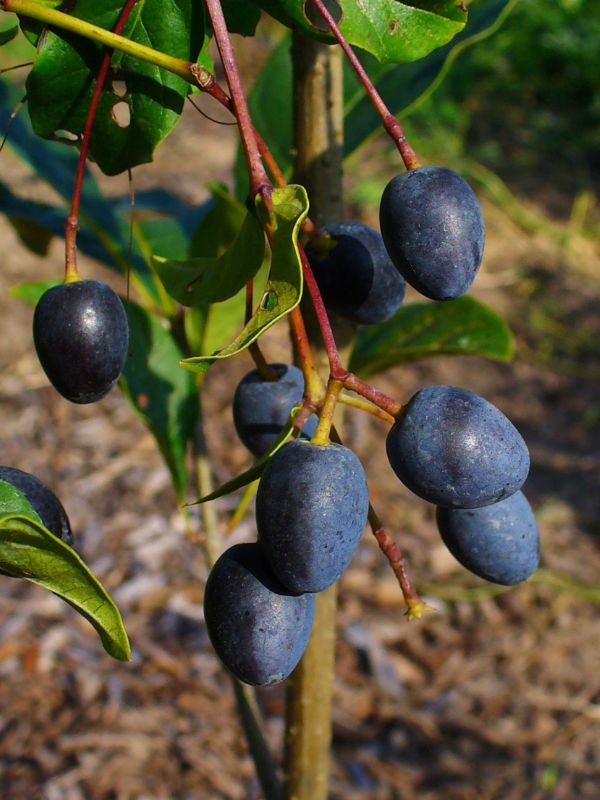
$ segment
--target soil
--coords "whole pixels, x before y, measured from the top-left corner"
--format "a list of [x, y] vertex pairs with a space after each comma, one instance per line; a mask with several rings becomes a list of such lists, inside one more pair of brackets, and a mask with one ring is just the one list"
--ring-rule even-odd
[[[522, 431], [532, 450], [532, 470], [525, 490], [537, 513], [542, 541], [542, 569], [527, 583], [508, 590], [486, 585], [458, 566], [438, 539], [431, 507], [410, 495], [395, 478], [384, 455], [385, 423], [349, 410], [345, 437], [366, 465], [374, 504], [407, 558], [411, 576], [436, 612], [409, 624], [394, 575], [367, 533], [340, 586], [331, 778], [331, 800], [596, 800], [600, 794], [599, 553], [600, 385], [599, 242], [575, 232], [565, 247], [545, 233], [527, 234], [501, 210], [486, 203], [488, 237], [485, 262], [472, 294], [506, 316], [517, 337], [517, 355], [509, 365], [472, 358], [439, 358], [374, 377], [373, 383], [396, 398], [407, 399], [419, 386], [447, 382], [477, 391], [499, 406]], [[207, 571], [200, 549], [187, 539], [168, 476], [153, 439], [117, 390], [93, 406], [72, 406], [50, 389], [35, 356], [30, 336], [31, 310], [9, 296], [8, 288], [26, 280], [61, 276], [61, 241], [52, 241], [47, 259], [26, 251], [5, 219], [1, 219], [0, 370], [1, 462], [36, 474], [56, 491], [69, 513], [80, 553], [114, 596], [121, 609], [132, 644], [132, 662], [123, 665], [109, 659], [89, 625], [52, 594], [24, 582], [3, 577], [0, 589], [0, 796], [9, 800], [247, 800], [261, 796], [238, 720], [231, 685], [211, 649], [203, 622], [202, 593]], [[161, 185], [192, 204], [204, 199], [206, 180], [227, 179], [235, 144], [232, 129], [215, 126], [188, 108], [182, 124], [159, 151], [156, 164], [134, 170], [137, 190]], [[251, 364], [247, 355], [211, 368], [204, 392], [207, 434], [215, 481], [222, 482], [252, 463], [233, 433], [230, 405], [233, 388]], [[285, 690], [278, 687], [257, 693], [274, 758], [281, 760]], [[2, 177], [19, 195], [38, 199], [48, 192], [7, 149], [1, 155]], [[272, 360], [288, 359], [287, 335], [283, 324], [265, 340], [264, 350]], [[251, 510], [222, 546], [255, 537]], [[554, 199], [541, 191], [527, 207], [546, 218]], [[238, 499], [229, 496], [216, 504], [223, 531]], [[349, 180], [356, 180], [378, 160], [373, 143]], [[82, 272], [122, 285], [98, 265], [83, 259]], [[109, 194], [125, 194], [126, 182], [121, 178], [101, 181]], [[373, 222], [374, 207], [360, 213]]]

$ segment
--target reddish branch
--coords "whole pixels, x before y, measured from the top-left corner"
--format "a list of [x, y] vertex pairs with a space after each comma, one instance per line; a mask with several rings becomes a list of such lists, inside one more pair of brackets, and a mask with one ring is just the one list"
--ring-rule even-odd
[[[104, 84], [111, 62], [113, 50], [105, 47], [86, 119], [77, 167], [70, 212], [66, 220], [65, 233], [65, 248], [66, 252], [65, 275], [65, 280], [78, 280], [78, 275], [76, 253], [76, 237], [79, 226], [78, 215], [86, 161], [95, 117]], [[121, 12], [113, 29], [113, 33], [120, 34], [128, 20], [138, 0], [127, 0]]]
[[339, 44], [381, 118], [383, 126], [396, 145], [407, 169], [413, 169], [420, 166], [417, 156], [407, 140], [401, 125], [391, 112], [374, 86], [359, 60], [342, 33], [322, 0], [312, 0], [313, 4], [325, 21]]
[[407, 615], [409, 619], [420, 618], [424, 612], [434, 609], [421, 599], [412, 585], [408, 574], [404, 557], [398, 546], [383, 526], [373, 507], [369, 504], [369, 523], [380, 548], [390, 564], [399, 584], [407, 606]]

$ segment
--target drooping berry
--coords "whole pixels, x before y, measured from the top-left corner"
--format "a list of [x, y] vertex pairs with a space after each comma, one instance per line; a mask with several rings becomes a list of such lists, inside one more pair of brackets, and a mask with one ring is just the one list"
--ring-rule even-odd
[[354, 221], [325, 226], [321, 232], [329, 235], [330, 239], [324, 252], [309, 243], [306, 247], [306, 252], [326, 306], [337, 314], [358, 324], [375, 324], [389, 319], [401, 306], [405, 293], [405, 281], [391, 261], [380, 234], [368, 226]]
[[94, 402], [105, 396], [118, 379], [124, 367], [127, 356], [129, 333], [127, 318], [122, 302], [109, 286], [97, 280], [82, 280], [55, 286], [46, 291], [36, 306], [33, 322], [34, 341], [39, 360], [50, 381], [61, 395], [72, 402], [82, 404]]
[[478, 199], [468, 184], [457, 173], [444, 167], [428, 166], [410, 170], [392, 179], [383, 192], [380, 207], [380, 227], [385, 244], [393, 262], [406, 281], [421, 293], [434, 300], [445, 300], [459, 297], [469, 289], [479, 268], [483, 253], [485, 233], [483, 219]]
[[527, 476], [530, 464], [528, 449], [519, 432], [500, 410], [483, 398], [472, 392], [451, 386], [430, 386], [417, 392], [408, 403], [404, 414], [391, 428], [386, 441], [387, 453], [390, 464], [401, 481], [414, 493], [436, 505], [463, 508], [474, 508], [489, 505], [510, 496], [521, 487]]
[[291, 592], [319, 592], [334, 583], [348, 566], [366, 524], [369, 504], [367, 483], [363, 467], [353, 452], [340, 444], [318, 445], [299, 439], [285, 444], [268, 463], [260, 480], [256, 502], [256, 516], [259, 541], [275, 574]]
[[311, 595], [298, 595], [290, 593], [272, 573], [259, 544], [240, 544], [232, 547], [222, 554], [210, 572], [205, 591], [204, 610], [207, 629], [212, 643], [218, 655], [228, 669], [240, 680], [253, 685], [268, 686], [284, 680], [294, 669], [306, 648], [312, 627], [315, 609], [315, 598]]
[[522, 492], [518, 491], [506, 499], [489, 506], [473, 509], [454, 509], [437, 507], [437, 526], [444, 542], [452, 554], [464, 567], [485, 580], [504, 585], [513, 585], [527, 579], [537, 569], [540, 556], [539, 533], [534, 514], [529, 503]]
[[[257, 368], [247, 373], [237, 386], [232, 403], [234, 424], [239, 437], [245, 446], [258, 458], [267, 452], [274, 443], [288, 419], [291, 409], [301, 401], [304, 393], [304, 380], [302, 372], [296, 366], [284, 364], [271, 364], [270, 366], [278, 375], [278, 379], [274, 381], [263, 380]], [[303, 436], [310, 438], [314, 434], [318, 421], [314, 414], [306, 422], [303, 429]]]

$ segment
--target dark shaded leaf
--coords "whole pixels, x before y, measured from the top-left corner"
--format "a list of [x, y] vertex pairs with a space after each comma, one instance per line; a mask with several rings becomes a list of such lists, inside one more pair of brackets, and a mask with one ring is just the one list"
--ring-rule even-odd
[[157, 271], [168, 293], [184, 306], [204, 306], [212, 303], [225, 301], [239, 292], [255, 275], [263, 262], [265, 250], [265, 237], [261, 226], [256, 218], [248, 212], [236, 238], [228, 250], [219, 256], [189, 259], [184, 261], [174, 261], [159, 257], [154, 258]]
[[245, 2], [240, 2], [240, 0], [221, 0], [222, 9], [226, 19], [227, 27], [230, 33], [237, 33], [247, 36], [253, 36], [260, 16], [260, 9], [249, 0]]
[[125, 302], [130, 331], [129, 356], [120, 380], [120, 386], [135, 410], [153, 434], [170, 471], [178, 501], [183, 502], [187, 480], [185, 457], [188, 443], [194, 436], [199, 410], [197, 387], [193, 376], [178, 365], [184, 355], [170, 332], [163, 325], [158, 318], [135, 303]]

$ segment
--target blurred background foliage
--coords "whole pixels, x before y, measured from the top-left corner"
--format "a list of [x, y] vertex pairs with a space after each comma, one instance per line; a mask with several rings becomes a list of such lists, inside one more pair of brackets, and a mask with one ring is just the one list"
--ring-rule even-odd
[[596, 0], [520, 0], [501, 28], [482, 45], [469, 48], [457, 59], [439, 88], [410, 114], [407, 125], [419, 151], [428, 156], [443, 153], [445, 159], [459, 158], [466, 153], [514, 185], [536, 189], [559, 181], [562, 189], [571, 193], [592, 189], [597, 183], [600, 166], [600, 70], [598, 66], [598, 44], [600, 40], [600, 2]]

